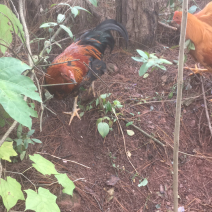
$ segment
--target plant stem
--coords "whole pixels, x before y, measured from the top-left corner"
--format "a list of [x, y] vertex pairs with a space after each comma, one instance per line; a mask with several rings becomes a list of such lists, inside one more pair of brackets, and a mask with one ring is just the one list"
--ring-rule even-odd
[[174, 212], [178, 212], [178, 158], [179, 144], [180, 124], [181, 108], [182, 96], [183, 80], [183, 76], [184, 56], [184, 47], [186, 30], [187, 22], [188, 2], [188, 0], [184, 0], [183, 2], [183, 6], [182, 11], [183, 11], [181, 27], [181, 31], [179, 49], [179, 61], [178, 72], [177, 91], [176, 111], [175, 121], [174, 140], [174, 146], [173, 163], [174, 161], [173, 168], [174, 172], [173, 179], [173, 184], [174, 204]]

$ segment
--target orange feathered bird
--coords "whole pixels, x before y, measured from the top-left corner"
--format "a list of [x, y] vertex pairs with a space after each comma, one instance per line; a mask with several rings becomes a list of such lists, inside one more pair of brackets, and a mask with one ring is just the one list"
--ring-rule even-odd
[[201, 21], [206, 23], [211, 26], [212, 26], [212, 2], [209, 2], [202, 10], [195, 14], [193, 15], [195, 16]]
[[78, 112], [79, 110], [77, 107], [77, 100], [79, 92], [79, 88], [82, 86], [92, 85], [93, 90], [93, 82], [97, 77], [97, 75], [100, 76], [105, 73], [106, 69], [106, 65], [101, 59], [108, 45], [112, 51], [115, 45], [115, 41], [110, 31], [110, 30], [114, 30], [119, 32], [127, 42], [128, 40], [128, 34], [124, 26], [112, 19], [108, 19], [101, 23], [94, 29], [85, 33], [78, 39], [68, 47], [58, 56], [54, 60], [51, 65], [47, 70], [47, 75], [45, 76], [45, 80], [46, 84], [59, 84], [54, 86], [48, 86], [48, 90], [58, 99], [64, 99], [67, 95], [72, 94], [75, 98], [72, 112], [66, 112], [66, 114], [71, 114], [69, 126], [74, 116], [76, 116], [80, 119]]
[[[189, 13], [188, 12], [187, 18], [186, 39], [190, 39], [194, 44], [195, 46], [195, 50], [190, 50], [190, 54], [194, 57], [194, 59], [204, 66], [204, 67], [208, 69], [198, 69], [196, 68], [192, 70], [196, 73], [206, 72], [207, 71], [212, 72], [212, 27], [204, 22], [200, 21], [197, 17]], [[182, 12], [176, 10], [173, 17], [173, 21], [179, 24], [181, 24], [182, 18]]]

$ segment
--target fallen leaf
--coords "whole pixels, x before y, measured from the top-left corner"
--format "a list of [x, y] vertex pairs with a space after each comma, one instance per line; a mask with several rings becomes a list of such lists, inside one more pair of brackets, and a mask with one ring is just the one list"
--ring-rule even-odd
[[110, 179], [106, 181], [106, 184], [109, 185], [113, 186], [121, 179], [119, 177], [112, 175], [111, 175]]
[[129, 151], [127, 151], [127, 156], [130, 157], [131, 157], [131, 152]]

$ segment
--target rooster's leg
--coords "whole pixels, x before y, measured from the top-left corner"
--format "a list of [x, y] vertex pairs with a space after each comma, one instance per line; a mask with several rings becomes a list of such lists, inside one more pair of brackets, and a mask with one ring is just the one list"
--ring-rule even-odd
[[93, 81], [90, 87], [89, 88], [88, 94], [89, 92], [89, 95], [91, 91], [92, 91], [94, 98], [96, 96], [94, 88], [94, 81]]
[[190, 74], [188, 75], [190, 76], [194, 74], [200, 74], [200, 75], [204, 72], [208, 72], [208, 69], [203, 69], [199, 68], [199, 62], [197, 66], [197, 64], [195, 64], [195, 68], [185, 67], [184, 68], [184, 69], [188, 69], [194, 72]]
[[78, 106], [77, 103], [78, 95], [76, 98], [75, 96], [73, 107], [72, 112], [63, 112], [63, 113], [71, 115], [70, 122], [69, 120], [69, 125], [70, 125], [74, 117], [75, 116], [76, 116], [81, 120], [80, 116], [79, 116], [78, 112], [80, 109], [76, 107]]

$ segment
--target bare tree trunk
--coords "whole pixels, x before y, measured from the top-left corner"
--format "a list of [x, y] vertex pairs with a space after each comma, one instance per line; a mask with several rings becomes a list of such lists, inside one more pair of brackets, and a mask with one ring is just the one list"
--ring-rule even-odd
[[158, 23], [158, 19], [159, 5], [157, 0], [116, 0], [116, 20], [125, 25], [127, 30], [129, 34], [130, 43], [136, 45], [137, 48], [140, 44], [146, 45], [144, 46], [150, 46], [154, 45], [156, 36], [156, 31]]

